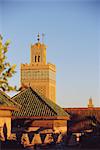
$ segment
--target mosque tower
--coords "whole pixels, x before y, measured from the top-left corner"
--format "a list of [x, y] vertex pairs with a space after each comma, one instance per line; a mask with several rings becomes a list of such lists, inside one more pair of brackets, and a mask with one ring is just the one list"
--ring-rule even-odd
[[94, 106], [92, 100], [92, 98], [90, 96], [88, 103], [88, 108], [93, 108]]
[[21, 79], [20, 77], [21, 82], [21, 86], [31, 86], [34, 90], [38, 91], [41, 95], [43, 95], [51, 100], [56, 103], [56, 66], [54, 64], [48, 63], [46, 61], [46, 45], [42, 42], [41, 44], [40, 40], [40, 36], [38, 33], [37, 39], [37, 43], [31, 45], [30, 56], [30, 64], [21, 64]]

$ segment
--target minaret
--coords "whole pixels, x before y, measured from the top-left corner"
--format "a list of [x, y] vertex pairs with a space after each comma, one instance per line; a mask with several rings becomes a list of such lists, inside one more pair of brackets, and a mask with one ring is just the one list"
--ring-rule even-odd
[[46, 64], [46, 45], [42, 43], [40, 43], [40, 36], [38, 33], [37, 38], [37, 43], [35, 43], [35, 44], [31, 46], [31, 57], [30, 55], [31, 59], [31, 62], [29, 63], [34, 64]]
[[21, 64], [21, 85], [27, 86], [31, 86], [34, 90], [38, 91], [41, 95], [43, 95], [48, 98], [54, 102], [56, 102], [56, 66], [54, 64], [48, 63], [46, 61], [46, 48], [47, 48], [43, 41], [42, 40], [42, 44], [40, 40], [40, 36], [38, 33], [37, 38], [37, 42], [35, 44], [31, 45], [30, 54], [30, 63], [28, 64]]
[[92, 98], [90, 96], [88, 103], [88, 108], [93, 108], [94, 106], [92, 102]]

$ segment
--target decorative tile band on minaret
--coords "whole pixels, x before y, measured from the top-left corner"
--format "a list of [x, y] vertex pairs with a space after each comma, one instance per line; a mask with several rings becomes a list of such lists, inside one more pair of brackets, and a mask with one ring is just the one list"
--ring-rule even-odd
[[[43, 41], [43, 39], [42, 40], [42, 44], [40, 41], [40, 34], [38, 34], [37, 37], [37, 42], [35, 44], [31, 45], [30, 54], [30, 63], [28, 64], [21, 64], [21, 86], [26, 85], [24, 86], [29, 86], [29, 85], [35, 90], [39, 92], [43, 95], [48, 98], [54, 102], [56, 102], [56, 66], [54, 64], [48, 63], [46, 61], [46, 48], [47, 48]], [[43, 36], [42, 34], [42, 38], [43, 38], [44, 34]]]

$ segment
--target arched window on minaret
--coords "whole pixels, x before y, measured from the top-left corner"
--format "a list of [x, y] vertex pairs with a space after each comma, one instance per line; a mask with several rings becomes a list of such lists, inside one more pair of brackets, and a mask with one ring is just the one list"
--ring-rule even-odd
[[35, 63], [37, 60], [37, 56], [35, 56]]
[[40, 56], [38, 56], [38, 62], [40, 62]]

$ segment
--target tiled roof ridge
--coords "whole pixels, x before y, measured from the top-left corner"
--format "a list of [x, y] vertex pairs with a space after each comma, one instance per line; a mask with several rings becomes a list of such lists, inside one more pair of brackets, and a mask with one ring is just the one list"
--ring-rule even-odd
[[0, 90], [0, 93], [5, 97], [9, 99], [11, 99], [9, 95], [8, 95], [4, 92]]
[[40, 98], [42, 102], [46, 104], [53, 112], [57, 115], [57, 114], [51, 106], [45, 101], [46, 97], [45, 97], [39, 93], [40, 92], [33, 90], [30, 86], [28, 89], [30, 88], [33, 94], [34, 92], [36, 95], [37, 96]]
[[27, 88], [21, 91], [17, 91], [19, 92], [12, 97], [10, 98], [13, 99], [18, 96], [25, 92], [27, 89]]
[[[46, 103], [46, 106], [47, 104], [49, 108], [53, 110], [56, 114], [57, 115], [58, 115], [56, 111], [55, 112], [54, 107], [51, 106], [53, 105], [49, 105], [51, 102], [54, 106], [55, 104], [55, 108], [56, 106], [60, 108], [58, 109], [62, 109], [63, 112], [68, 116], [71, 116], [69, 114], [64, 111], [63, 108], [62, 108], [57, 104], [55, 103], [51, 100], [42, 95], [37, 91], [33, 91], [41, 98], [42, 101]], [[30, 87], [32, 91], [34, 90]], [[48, 103], [49, 100], [49, 104]]]
[[16, 107], [20, 108], [22, 106], [20, 104], [15, 101], [11, 98], [11, 100], [16, 106]]
[[[15, 103], [17, 105], [18, 104], [12, 101], [12, 99], [10, 98], [11, 97], [4, 92], [0, 90], [0, 94], [4, 97], [3, 100], [7, 104], [9, 105], [9, 102], [12, 103], [13, 107]], [[4, 99], [7, 99], [7, 100]], [[8, 100], [8, 101], [7, 101]]]

